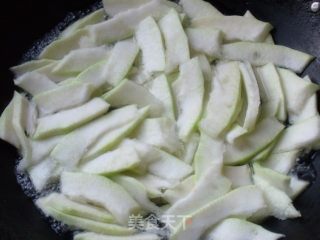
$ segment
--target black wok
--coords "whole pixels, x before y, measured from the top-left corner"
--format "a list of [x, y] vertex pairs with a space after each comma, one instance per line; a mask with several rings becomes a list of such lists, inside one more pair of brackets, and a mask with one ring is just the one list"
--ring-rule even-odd
[[[62, 20], [71, 11], [76, 12], [87, 8], [95, 1], [89, 0], [57, 0], [53, 1], [43, 0], [11, 0], [1, 2], [0, 29], [0, 49], [0, 69], [0, 103], [1, 113], [12, 97], [14, 89], [12, 79], [13, 77], [8, 68], [21, 62], [22, 56], [33, 44]], [[318, 58], [307, 68], [303, 75], [309, 74], [313, 81], [320, 83], [320, 13], [311, 13], [310, 6], [312, 1], [306, 0], [213, 0], [212, 3], [225, 14], [243, 14], [247, 8], [259, 19], [271, 22], [275, 27], [273, 34], [277, 43], [308, 52]], [[25, 195], [17, 182], [14, 170], [15, 162], [18, 156], [14, 148], [0, 140], [0, 240], [45, 240], [71, 239], [68, 233], [59, 236], [51, 229], [49, 224], [35, 207], [31, 198]], [[288, 240], [315, 240], [320, 239], [320, 178], [316, 178], [313, 184], [296, 200], [295, 204], [301, 211], [303, 217], [296, 220], [281, 221], [273, 219], [268, 220], [263, 224], [268, 229], [286, 234]], [[320, 153], [310, 165], [315, 167], [315, 172], [320, 172]], [[306, 177], [310, 179], [310, 171]], [[25, 56], [26, 60], [31, 56]]]

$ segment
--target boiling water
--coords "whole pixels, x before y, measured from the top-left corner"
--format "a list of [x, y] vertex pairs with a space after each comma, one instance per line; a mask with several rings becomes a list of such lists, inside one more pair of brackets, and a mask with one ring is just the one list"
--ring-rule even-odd
[[[51, 30], [40, 39], [35, 42], [27, 52], [23, 54], [21, 59], [21, 63], [32, 60], [36, 59], [43, 49], [54, 40], [55, 40], [64, 29], [77, 20], [98, 9], [102, 7], [102, 2], [98, 1], [92, 5], [87, 9], [79, 11], [73, 12], [68, 13], [66, 17]], [[54, 191], [59, 191], [59, 184], [52, 184], [46, 187], [43, 191], [39, 192], [36, 191], [28, 175], [24, 172], [18, 171], [16, 166], [16, 178], [24, 193], [35, 201], [37, 199], [42, 196], [44, 196]], [[47, 218], [49, 223], [51, 227], [57, 234], [62, 235], [71, 235], [73, 234], [68, 227], [57, 221], [52, 218], [43, 216]], [[17, 167], [20, 160], [20, 158], [17, 162]]]
[[[100, 1], [90, 6], [87, 10], [85, 10], [74, 12], [70, 12], [67, 16], [42, 38], [34, 43], [34, 45], [22, 56], [21, 62], [29, 61], [36, 59], [43, 49], [45, 47], [59, 36], [60, 33], [69, 25], [78, 19], [102, 7], [102, 3]], [[307, 181], [314, 182], [317, 174], [312, 162], [316, 157], [316, 152], [309, 152], [307, 153], [303, 153], [299, 158], [295, 167], [292, 169], [291, 174], [295, 175], [302, 179]], [[39, 197], [44, 196], [51, 192], [55, 191], [59, 191], [59, 184], [53, 184], [47, 187], [42, 191], [40, 193], [35, 190], [27, 174], [23, 172], [16, 170], [16, 175], [17, 181], [21, 186], [23, 191], [26, 195], [34, 200], [38, 199]], [[74, 232], [75, 231], [71, 231], [68, 227], [55, 220], [51, 218], [46, 217], [52, 228], [57, 234], [62, 235], [66, 237], [70, 235], [70, 240]], [[163, 232], [159, 233], [159, 235], [163, 236], [168, 234], [168, 229]], [[163, 223], [159, 222], [159, 227], [163, 227]], [[163, 237], [163, 240], [168, 239], [165, 237]]]
[[[16, 178], [18, 183], [21, 187], [24, 193], [25, 194], [34, 201], [43, 196], [45, 196], [52, 192], [56, 192], [59, 191], [59, 184], [52, 184], [48, 185], [45, 189], [40, 192], [37, 192], [33, 186], [33, 185], [27, 173], [18, 170], [18, 164], [19, 160], [17, 161], [16, 172]], [[48, 219], [48, 221], [51, 227], [56, 233], [60, 235], [67, 234], [71, 234], [70, 229], [66, 226], [50, 217], [43, 216]]]

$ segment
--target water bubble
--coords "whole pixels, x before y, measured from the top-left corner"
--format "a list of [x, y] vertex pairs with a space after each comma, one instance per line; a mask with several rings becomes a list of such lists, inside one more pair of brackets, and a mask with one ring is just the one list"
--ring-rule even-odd
[[318, 12], [320, 8], [320, 2], [313, 2], [311, 5], [311, 11], [314, 12]]

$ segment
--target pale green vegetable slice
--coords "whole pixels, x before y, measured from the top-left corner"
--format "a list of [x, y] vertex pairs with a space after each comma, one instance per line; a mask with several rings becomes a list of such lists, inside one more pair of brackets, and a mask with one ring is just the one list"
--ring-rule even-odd
[[261, 162], [262, 166], [266, 167], [283, 174], [288, 174], [289, 172], [293, 167], [295, 165], [300, 152], [299, 150], [294, 150], [292, 151], [285, 152], [279, 153], [273, 153], [265, 160]]
[[43, 67], [44, 67], [55, 62], [54, 60], [46, 59], [41, 59], [39, 60], [32, 60], [21, 64], [10, 68], [10, 69], [15, 75], [15, 77], [18, 77], [28, 72], [31, 72]]
[[284, 126], [278, 121], [275, 119], [270, 118], [264, 119], [258, 123], [254, 131], [239, 138], [235, 140], [234, 144], [228, 144], [226, 147], [226, 152], [224, 156], [224, 163], [228, 165], [241, 165], [247, 162], [255, 155], [264, 149], [270, 144], [277, 138], [284, 128]]
[[153, 149], [154, 155], [158, 157], [156, 161], [152, 162], [148, 167], [148, 171], [152, 174], [170, 181], [180, 181], [182, 180], [192, 173], [193, 170], [192, 167], [179, 159], [170, 154], [155, 148]]
[[[103, 71], [108, 62], [109, 61], [101, 61], [97, 63], [92, 65], [78, 75], [76, 78], [77, 81], [82, 82], [89, 83], [93, 85], [96, 89], [102, 92], [111, 87], [108, 83], [104, 75], [103, 76]], [[68, 81], [70, 80], [65, 80], [67, 81], [61, 82], [63, 83]], [[71, 80], [72, 83], [75, 80]]]
[[[216, 71], [213, 82], [213, 89], [210, 94], [210, 98], [203, 118], [200, 123], [200, 127], [203, 132], [212, 137], [218, 137], [225, 131], [229, 128], [237, 116], [239, 103], [241, 98], [241, 76], [238, 63], [236, 62], [231, 62], [227, 63], [221, 63], [217, 65]], [[216, 114], [218, 111], [219, 115]]]
[[318, 107], [317, 94], [313, 94], [306, 102], [304, 108], [297, 114], [290, 114], [289, 116], [289, 120], [291, 124], [295, 124], [301, 122], [318, 115], [319, 114], [318, 109]]
[[[231, 182], [227, 178], [222, 175], [221, 170], [221, 165], [217, 164], [212, 164], [196, 183], [192, 190], [184, 197], [174, 203], [164, 214], [175, 216], [187, 216], [200, 209], [207, 204], [229, 192], [231, 188]], [[177, 223], [174, 225], [178, 225], [178, 221]]]
[[72, 77], [76, 77], [73, 75], [63, 75], [65, 76], [59, 75], [54, 73], [53, 70], [58, 63], [60, 61], [55, 61], [51, 63], [33, 71], [31, 72], [35, 72], [44, 75], [52, 81], [58, 84], [65, 81], [66, 80]]
[[262, 119], [272, 117], [276, 118], [279, 112], [280, 104], [277, 100], [273, 100], [271, 101], [261, 102], [260, 112], [260, 116], [259, 119]]
[[156, 75], [159, 73], [151, 73], [146, 71], [143, 64], [142, 63], [142, 56], [141, 51], [133, 66], [127, 76], [127, 78], [131, 80], [140, 85], [145, 85], [149, 83], [154, 77], [154, 75]]
[[162, 197], [163, 193], [166, 189], [170, 189], [177, 185], [178, 183], [174, 181], [172, 181], [165, 179], [161, 178], [151, 174], [140, 175], [134, 174], [129, 175], [131, 176], [137, 180], [144, 185], [147, 191], [148, 196], [151, 198], [157, 198]]
[[191, 176], [185, 179], [177, 185], [170, 189], [166, 190], [162, 197], [170, 204], [172, 205], [181, 199], [185, 197], [191, 192], [194, 187], [196, 182], [195, 177], [196, 176], [192, 175]]
[[32, 164], [36, 164], [40, 162], [47, 157], [48, 157], [51, 152], [58, 143], [63, 139], [64, 135], [59, 135], [61, 136], [57, 136], [50, 138], [49, 138], [42, 140], [31, 140], [30, 142], [32, 153]]
[[138, 153], [142, 161], [139, 171], [146, 169], [150, 173], [161, 178], [166, 179], [172, 182], [180, 181], [185, 178], [192, 173], [193, 170], [192, 167], [174, 156], [151, 145], [140, 142], [136, 140], [129, 140], [122, 143], [127, 144], [134, 146]]
[[110, 213], [104, 209], [96, 207], [92, 205], [81, 203], [76, 202], [71, 200], [62, 194], [56, 193], [53, 193], [41, 198], [41, 200], [38, 200], [54, 209], [68, 215], [71, 215], [77, 217], [88, 219], [99, 222], [109, 223], [113, 223], [114, 219]]
[[37, 119], [39, 116], [37, 107], [35, 103], [31, 100], [32, 101], [28, 101], [27, 107], [25, 110], [25, 115], [26, 113], [25, 120], [26, 124], [25, 126], [25, 130], [28, 137], [32, 136], [35, 132], [37, 123]]
[[267, 102], [268, 105], [272, 103], [278, 106], [277, 118], [282, 121], [285, 121], [287, 118], [287, 104], [290, 104], [285, 97], [284, 87], [281, 80], [277, 70], [273, 64], [268, 64], [264, 66], [256, 68], [257, 77], [258, 83], [261, 93], [261, 97], [263, 102]]
[[[12, 107], [10, 107], [4, 116], [3, 121], [4, 127], [8, 125], [8, 134], [12, 130], [11, 125], [16, 133], [17, 134], [12, 136], [14, 139], [16, 135], [20, 139], [18, 140], [22, 142], [22, 135], [29, 136], [33, 135], [36, 126], [36, 122], [38, 115], [37, 111], [36, 106], [33, 102], [28, 100], [24, 95], [15, 92], [12, 101]], [[11, 123], [8, 122], [11, 121]]]
[[41, 59], [48, 59], [57, 60], [61, 59], [68, 53], [72, 50], [85, 47], [90, 47], [94, 46], [94, 44], [91, 39], [88, 38], [88, 30], [86, 29], [80, 29], [71, 33], [67, 36], [63, 38], [60, 38], [54, 41], [44, 48], [39, 57]]
[[250, 162], [259, 162], [263, 161], [269, 157], [269, 156], [272, 152], [275, 146], [279, 140], [281, 136], [281, 134], [279, 134], [269, 145], [262, 150], [256, 154], [255, 155], [255, 156], [251, 158]]
[[193, 133], [190, 137], [187, 142], [184, 143], [184, 150], [183, 154], [181, 154], [180, 158], [186, 163], [191, 165], [194, 160], [194, 157], [198, 147], [200, 139], [200, 137], [198, 133]]
[[142, 63], [146, 72], [151, 73], [155, 72], [164, 71], [166, 63], [165, 56], [164, 48], [161, 34], [160, 29], [155, 21], [152, 17], [148, 17], [139, 24], [135, 34], [135, 37], [140, 48], [142, 52]]
[[0, 122], [0, 138], [5, 141], [9, 143], [17, 148], [21, 147], [20, 146], [19, 138], [18, 137], [13, 126], [12, 120], [13, 116], [13, 101], [11, 101], [7, 107], [5, 109], [1, 115]]
[[115, 176], [111, 179], [123, 187], [139, 204], [144, 210], [159, 214], [161, 209], [152, 202], [150, 200], [148, 196], [147, 191], [143, 184], [134, 178], [129, 176], [119, 175]]
[[92, 85], [75, 81], [66, 85], [60, 86], [51, 90], [37, 94], [33, 99], [37, 105], [41, 116], [47, 115], [63, 110], [69, 109], [80, 105], [88, 101], [90, 98], [93, 90]]
[[272, 27], [269, 23], [263, 22], [256, 19], [248, 18], [240, 16], [221, 16], [217, 17], [206, 17], [200, 18], [193, 20], [191, 26], [196, 27], [204, 27], [216, 29], [220, 30], [224, 33], [224, 37], [226, 41], [251, 41], [256, 42], [263, 41], [269, 33]]
[[168, 118], [150, 118], [152, 119], [147, 119], [142, 123], [141, 127], [137, 130], [136, 137], [138, 140], [147, 144], [150, 144], [172, 154], [177, 155], [182, 151], [182, 144], [179, 139], [177, 130], [176, 125], [174, 121]]
[[201, 133], [199, 145], [194, 158], [194, 166], [196, 178], [199, 180], [202, 176], [207, 170], [209, 168], [215, 164], [219, 164], [221, 165], [223, 161], [223, 157], [225, 150], [225, 146], [222, 140], [214, 139], [210, 138], [209, 136], [204, 133]]
[[[199, 64], [200, 62], [200, 67], [202, 71], [204, 77], [205, 83], [205, 89], [210, 89], [211, 87], [211, 83], [213, 75], [212, 67], [209, 60], [205, 55], [202, 54], [198, 56]], [[206, 94], [210, 92], [209, 91], [205, 91], [205, 100], [206, 102], [207, 98]]]
[[[269, 44], [273, 44], [273, 45], [275, 44], [272, 36], [271, 33], [265, 38], [264, 42]], [[252, 18], [256, 19], [256, 18], [248, 9], [244, 15], [244, 17]]]
[[172, 84], [176, 79], [177, 81], [177, 79], [179, 76], [179, 72], [172, 72], [174, 73], [166, 74], [169, 84], [171, 84], [172, 86]]
[[258, 119], [259, 114], [260, 102], [260, 96], [259, 89], [255, 75], [251, 66], [249, 63], [240, 63], [239, 66], [242, 75], [243, 83], [246, 95], [246, 107], [245, 114], [242, 126], [245, 129], [249, 132], [253, 130], [255, 126]]
[[103, 6], [105, 11], [108, 15], [112, 17], [122, 12], [128, 11], [128, 10], [140, 7], [145, 4], [151, 1], [149, 0], [103, 0]]
[[187, 28], [186, 31], [191, 51], [191, 52], [196, 53], [202, 53], [210, 57], [214, 57], [222, 55], [220, 53], [223, 36], [220, 30], [212, 28], [204, 27], [200, 27], [198, 28]]
[[236, 60], [247, 61], [256, 66], [266, 65], [264, 64], [272, 63], [278, 66], [290, 69], [298, 73], [302, 72], [307, 65], [315, 58], [310, 55], [287, 47], [278, 45], [273, 45], [265, 43], [241, 42], [237, 42], [223, 45], [222, 50], [222, 58], [230, 60]]
[[133, 35], [136, 28], [141, 21], [147, 17], [152, 16], [157, 20], [166, 14], [171, 8], [166, 0], [153, 0], [145, 4], [140, 7], [129, 10], [118, 14], [114, 17], [109, 20], [103, 22], [89, 27], [89, 34], [90, 38], [94, 41], [96, 45], [102, 45], [107, 43], [111, 43], [131, 37]]
[[190, 19], [188, 19], [186, 14], [184, 13], [179, 13], [180, 20], [182, 24], [182, 25], [184, 28], [189, 24], [188, 21]]
[[102, 96], [102, 98], [106, 100], [111, 106], [115, 107], [119, 107], [124, 106], [130, 104], [136, 104], [140, 107], [150, 106], [150, 113], [152, 117], [160, 117], [163, 111], [163, 106], [161, 102], [155, 97], [145, 88], [125, 78], [120, 84], [113, 89]]
[[231, 181], [233, 189], [249, 185], [253, 184], [251, 176], [251, 171], [249, 166], [248, 165], [244, 165], [242, 166], [224, 166], [223, 171], [223, 175], [225, 176]]
[[31, 167], [28, 171], [29, 176], [32, 183], [36, 190], [39, 191], [43, 190], [48, 184], [54, 182], [58, 181], [61, 170], [59, 167], [58, 163], [49, 157], [48, 158], [42, 159], [42, 161]]
[[[167, 5], [167, 6], [171, 8], [169, 9], [174, 9], [180, 14], [180, 18], [183, 19], [184, 12], [183, 14], [182, 9], [182, 8], [177, 2], [166, 0], [168, 1], [163, 1], [163, 4]], [[153, 1], [155, 0], [151, 0]]]
[[280, 137], [279, 137], [276, 139], [260, 152], [252, 158], [251, 162], [261, 162], [268, 158], [274, 148], [274, 147], [277, 143]]
[[213, 5], [205, 1], [201, 0], [180, 0], [180, 4], [181, 4], [185, 13], [192, 19], [194, 19], [206, 17], [220, 17], [224, 15], [216, 9]]
[[52, 158], [56, 160], [65, 168], [70, 169], [74, 169], [77, 165], [81, 159], [86, 153], [89, 147], [97, 141], [100, 137], [109, 132], [119, 127], [123, 126], [132, 120], [136, 116], [137, 112], [136, 106], [132, 105], [112, 111], [106, 115], [99, 118], [66, 135], [63, 139], [54, 149], [51, 154]]
[[132, 131], [134, 131], [141, 122], [146, 118], [149, 113], [149, 107], [145, 107], [145, 108], [138, 110], [138, 111], [135, 117], [130, 120], [125, 124], [107, 133], [103, 136], [99, 138], [83, 157], [83, 160], [89, 160], [99, 156], [101, 154], [111, 149], [120, 143], [126, 136], [130, 135]]
[[275, 45], [275, 42], [271, 34], [269, 34], [264, 41], [266, 43], [273, 45]]
[[134, 233], [134, 230], [117, 225], [99, 222], [75, 216], [70, 215], [57, 210], [41, 199], [38, 199], [36, 202], [37, 206], [47, 215], [52, 217], [59, 221], [64, 222], [62, 223], [66, 224], [75, 229], [80, 229], [94, 232], [103, 234], [124, 235], [130, 235]]
[[310, 182], [298, 179], [296, 176], [292, 176], [291, 178], [290, 185], [291, 191], [290, 196], [293, 200], [294, 199], [302, 193], [310, 184]]
[[77, 79], [82, 82], [87, 82], [93, 84], [97, 90], [104, 90], [110, 86], [114, 86], [118, 85], [121, 80], [123, 80], [128, 73], [137, 55], [139, 50], [137, 45], [134, 41], [130, 40], [126, 40], [117, 43], [111, 52], [109, 57], [107, 61], [100, 62], [90, 67], [78, 76]]
[[290, 187], [291, 177], [284, 174], [282, 174], [271, 169], [263, 167], [259, 164], [258, 163], [254, 163], [253, 166], [253, 170], [255, 175], [258, 176], [266, 181], [271, 185], [284, 192], [289, 195], [291, 191]]
[[[253, 186], [249, 186], [236, 189], [219, 198], [214, 200], [191, 214], [192, 223], [188, 224], [185, 229], [183, 223], [180, 224], [178, 228], [172, 235], [170, 239], [175, 240], [192, 240], [197, 239], [208, 230], [212, 226], [218, 223], [224, 219], [230, 217], [236, 217], [245, 218], [249, 217], [254, 213], [259, 210], [264, 208], [265, 204], [263, 196], [261, 192], [257, 187]], [[248, 204], [248, 199], [251, 199], [250, 204]]]
[[61, 33], [59, 37], [62, 38], [63, 38], [67, 37], [71, 35], [76, 31], [83, 28], [87, 27], [87, 26], [101, 22], [105, 19], [106, 15], [104, 9], [99, 9], [78, 20], [69, 26], [64, 30]]
[[316, 116], [309, 119], [299, 123], [293, 125], [288, 127], [284, 132], [282, 137], [281, 137], [279, 142], [276, 146], [274, 150], [275, 153], [286, 152], [303, 149], [303, 148], [307, 148], [313, 144], [319, 141], [320, 135], [320, 116]]
[[[105, 10], [108, 15], [109, 16], [113, 17], [120, 13], [143, 6], [143, 5], [148, 3], [152, 1], [153, 0], [129, 0], [131, 1], [123, 0], [104, 0], [103, 2], [103, 6]], [[181, 10], [179, 5], [175, 3], [170, 1], [162, 2], [170, 7], [174, 8], [178, 11], [180, 11]]]
[[[238, 103], [235, 111], [234, 116], [232, 120], [232, 125], [229, 126], [226, 130], [226, 131], [230, 130], [235, 127], [239, 124], [243, 124], [245, 119], [245, 115], [247, 106], [247, 100], [242, 97], [243, 96], [245, 95], [244, 88], [241, 79], [241, 97]], [[219, 136], [222, 137], [226, 137], [226, 132], [224, 132]], [[248, 130], [242, 127], [240, 127], [244, 129], [242, 130], [248, 131]], [[238, 131], [241, 132], [243, 131], [239, 131], [239, 128]], [[241, 134], [240, 135], [241, 137]]]
[[284, 192], [274, 187], [262, 178], [258, 176], [254, 175], [253, 178], [254, 178], [254, 182], [263, 192], [263, 193], [266, 203], [268, 207], [267, 209], [257, 213], [255, 217], [257, 216], [260, 218], [262, 217], [273, 216], [281, 220], [284, 220], [290, 218], [296, 218], [301, 216], [301, 214], [297, 211], [293, 205], [291, 200], [288, 195]]
[[28, 117], [28, 111], [30, 103], [28, 101], [25, 97], [16, 92], [14, 94], [13, 100], [12, 124], [13, 128], [18, 139], [20, 148], [19, 149], [23, 158], [22, 159], [19, 164], [19, 169], [25, 169], [25, 168], [30, 166], [31, 162], [32, 153], [31, 151], [29, 139], [27, 137], [25, 132], [27, 127]]
[[[302, 111], [298, 116], [291, 115], [289, 121], [292, 123], [296, 123], [310, 118], [315, 116], [319, 115], [318, 110], [318, 106], [317, 95], [315, 92], [315, 94], [311, 96], [309, 100], [307, 102], [304, 109]], [[313, 149], [317, 150], [320, 149], [320, 141], [317, 142], [317, 143], [313, 145]], [[312, 82], [310, 77], [308, 75], [303, 78], [303, 79], [308, 82]]]
[[157, 161], [162, 158], [161, 154], [163, 151], [149, 144], [146, 144], [137, 140], [137, 139], [132, 138], [134, 139], [126, 139], [121, 143], [121, 147], [123, 145], [127, 145], [131, 146], [135, 148], [139, 156], [142, 160], [142, 165], [141, 163], [140, 169], [137, 169], [136, 173], [140, 173], [146, 171], [150, 163]]
[[277, 138], [271, 143], [263, 150], [257, 154], [252, 158], [251, 162], [261, 162], [268, 158], [272, 152], [274, 148], [281, 136], [281, 133], [278, 138]]
[[88, 201], [97, 205], [103, 207], [109, 211], [115, 218], [119, 223], [125, 226], [128, 224], [129, 216], [138, 212], [140, 208], [136, 201], [132, 198], [124, 188], [109, 179], [105, 177], [91, 174], [81, 173], [64, 172], [61, 176], [61, 192], [66, 195], [72, 199], [83, 201]]
[[65, 55], [63, 59], [61, 59], [53, 69], [53, 73], [59, 74], [60, 75], [73, 74], [77, 74], [85, 70], [94, 64], [103, 60], [107, 59], [110, 53], [110, 48], [105, 46], [99, 46], [101, 47], [86, 48], [82, 48], [70, 51], [67, 55]]
[[104, 114], [108, 111], [109, 104], [99, 98], [94, 98], [88, 102], [78, 107], [56, 113], [56, 114], [51, 115], [38, 119], [38, 123], [36, 131], [33, 137], [36, 139], [46, 138], [51, 137], [57, 135], [65, 134], [94, 119]]
[[27, 92], [34, 96], [35, 95], [57, 88], [57, 84], [47, 77], [47, 76], [34, 71], [32, 72], [28, 72], [22, 75], [18, 78], [14, 80], [15, 84]]
[[178, 14], [174, 9], [171, 9], [167, 15], [160, 19], [158, 23], [164, 40], [166, 51], [165, 49], [166, 59], [166, 73], [170, 73], [177, 69], [179, 65], [189, 60], [190, 59], [190, 55], [188, 41], [187, 37], [185, 33]]
[[178, 78], [173, 84], [173, 90], [176, 101], [178, 112], [177, 125], [179, 133], [179, 137], [185, 142], [188, 140], [195, 128], [200, 118], [202, 113], [202, 109], [204, 94], [204, 80], [202, 72], [200, 66], [198, 58], [193, 58], [180, 66], [180, 73]]
[[154, 96], [162, 102], [164, 109], [164, 115], [174, 120], [175, 118], [175, 109], [173, 95], [172, 91], [171, 86], [168, 81], [166, 76], [163, 74], [146, 83], [146, 85], [145, 85]]
[[309, 75], [307, 75], [302, 78], [302, 79], [308, 82], [312, 82], [311, 77], [310, 79]]
[[231, 129], [226, 135], [225, 137], [228, 143], [232, 144], [237, 138], [247, 133], [248, 131], [248, 130], [242, 127], [238, 124], [234, 124]]
[[242, 219], [232, 218], [228, 218], [212, 229], [203, 240], [238, 240], [242, 239], [259, 240], [276, 240], [284, 237], [284, 235], [271, 232], [265, 229], [260, 226]]
[[303, 180], [297, 179], [299, 178], [295, 176], [291, 176], [285, 175], [288, 173], [280, 173], [271, 169], [263, 167], [255, 163], [254, 167], [254, 171], [256, 175], [263, 179], [271, 185], [284, 192], [292, 199], [295, 199], [309, 184], [309, 182]]
[[[143, 8], [143, 5], [149, 3], [154, 0], [103, 0], [103, 5], [105, 10], [108, 15], [109, 16], [113, 17], [120, 13], [125, 12], [132, 9], [138, 8], [142, 6]], [[168, 5], [168, 7], [174, 8], [178, 11], [180, 12], [181, 8], [178, 4], [171, 1], [164, 1], [161, 3]]]
[[306, 81], [301, 78], [294, 73], [289, 70], [285, 69], [278, 68], [278, 71], [280, 75], [284, 91], [284, 95], [286, 99], [287, 103], [287, 110], [289, 114], [289, 115], [294, 114], [299, 114], [304, 108], [306, 104], [306, 103], [314, 93], [320, 89], [320, 86], [311, 82]]
[[93, 233], [87, 232], [89, 233], [81, 233], [77, 234], [74, 236], [74, 240], [160, 240], [160, 237], [157, 235], [148, 233], [144, 234], [145, 233], [135, 235], [127, 236], [118, 236], [104, 235]]
[[107, 81], [110, 85], [115, 86], [122, 80], [123, 80], [129, 71], [139, 51], [139, 49], [135, 41], [129, 40], [125, 40], [127, 41], [122, 41], [117, 43], [113, 49], [111, 53], [108, 61], [104, 69], [103, 70], [103, 75]]
[[136, 151], [132, 146], [124, 145], [112, 151], [109, 151], [92, 160], [89, 161], [81, 166], [80, 169], [83, 172], [95, 174], [105, 175], [109, 175], [120, 172], [132, 169], [138, 167], [141, 162], [141, 160]]

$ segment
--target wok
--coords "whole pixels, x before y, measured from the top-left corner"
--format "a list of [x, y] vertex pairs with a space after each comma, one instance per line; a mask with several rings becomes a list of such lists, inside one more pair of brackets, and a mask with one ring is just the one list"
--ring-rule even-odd
[[[0, 107], [2, 111], [12, 98], [14, 89], [12, 81], [13, 77], [8, 68], [32, 57], [32, 54], [23, 55], [33, 44], [64, 19], [69, 12], [77, 13], [81, 10], [87, 9], [94, 1], [90, 0], [57, 0], [53, 1], [43, 0], [10, 0], [2, 3], [1, 21], [0, 68]], [[307, 0], [213, 0], [212, 3], [225, 14], [243, 14], [247, 8], [258, 18], [272, 23], [275, 27], [273, 35], [277, 43], [281, 44], [310, 53], [318, 58], [307, 68], [303, 75], [307, 74], [316, 82], [320, 83], [320, 12], [314, 14], [310, 10], [311, 1]], [[15, 149], [4, 142], [0, 140], [0, 240], [52, 240], [71, 239], [69, 232], [58, 235], [51, 229], [48, 222], [35, 207], [30, 196], [25, 195], [17, 181], [14, 169], [18, 155]], [[316, 173], [320, 171], [320, 154], [315, 154], [313, 162], [307, 155], [306, 160], [306, 168], [312, 168], [305, 173], [302, 168], [300, 175], [315, 181], [294, 203], [301, 212], [303, 217], [299, 219], [283, 221], [269, 219], [263, 224], [266, 228], [286, 234], [288, 240], [315, 240], [320, 239], [320, 178], [315, 177]], [[41, 48], [40, 44], [36, 44], [34, 49]], [[64, 28], [62, 23], [59, 28]]]

